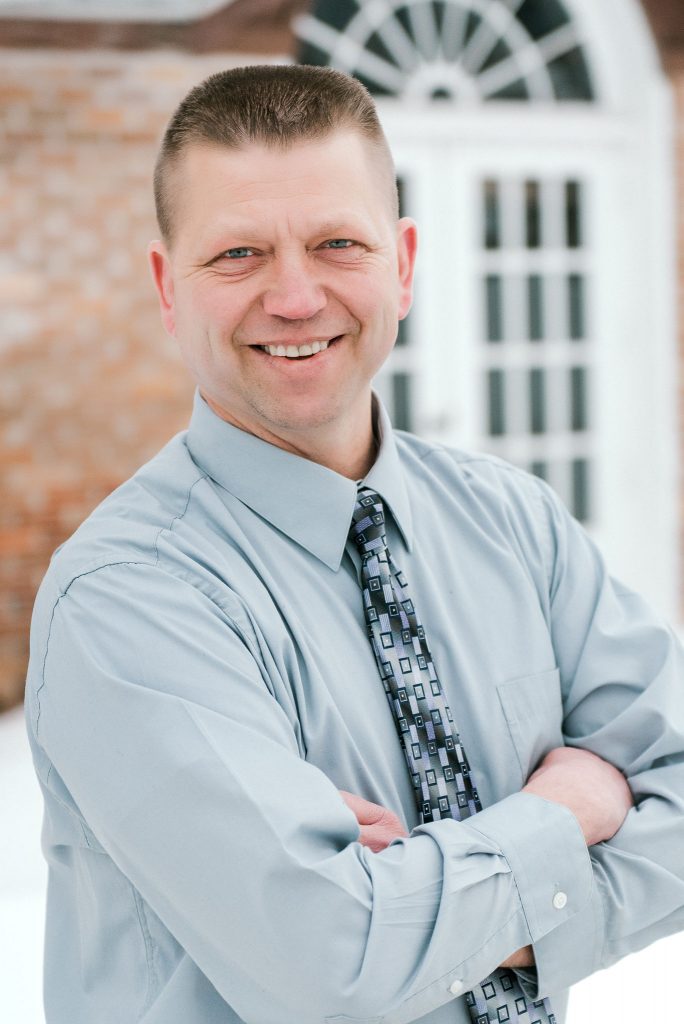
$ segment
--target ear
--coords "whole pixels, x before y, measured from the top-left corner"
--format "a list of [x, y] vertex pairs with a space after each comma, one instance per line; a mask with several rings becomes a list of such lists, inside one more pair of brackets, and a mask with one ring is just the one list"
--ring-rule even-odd
[[148, 247], [148, 258], [154, 283], [158, 294], [162, 323], [168, 334], [175, 338], [175, 312], [173, 279], [169, 254], [163, 242], [159, 240], [151, 241]]
[[404, 319], [410, 310], [413, 296], [413, 282], [417, 248], [417, 228], [415, 223], [411, 218], [405, 217], [399, 220], [397, 224], [397, 243], [399, 286], [399, 319]]

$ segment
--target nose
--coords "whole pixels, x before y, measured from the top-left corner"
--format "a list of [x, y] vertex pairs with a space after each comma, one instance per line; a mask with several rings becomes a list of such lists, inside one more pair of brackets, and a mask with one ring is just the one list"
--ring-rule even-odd
[[300, 320], [309, 319], [321, 311], [327, 303], [325, 291], [316, 277], [316, 269], [308, 264], [308, 256], [301, 259], [290, 257], [274, 261], [271, 278], [262, 298], [264, 311], [269, 315], [291, 320]]

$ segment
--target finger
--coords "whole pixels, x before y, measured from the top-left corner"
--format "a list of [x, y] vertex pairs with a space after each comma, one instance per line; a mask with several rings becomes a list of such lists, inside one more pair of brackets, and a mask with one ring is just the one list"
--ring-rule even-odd
[[409, 835], [397, 819], [391, 816], [393, 820], [387, 822], [379, 825], [365, 826], [361, 827], [359, 841], [374, 852], [379, 852], [384, 849], [397, 837], [406, 837]]
[[381, 806], [366, 800], [355, 794], [340, 790], [340, 794], [345, 802], [355, 814], [360, 825], [373, 825], [382, 819], [387, 810]]

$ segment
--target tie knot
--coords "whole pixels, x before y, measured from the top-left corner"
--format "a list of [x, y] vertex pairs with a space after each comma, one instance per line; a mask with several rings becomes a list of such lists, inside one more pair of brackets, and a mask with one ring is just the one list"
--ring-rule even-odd
[[381, 497], [374, 491], [368, 488], [361, 488], [358, 493], [350, 530], [350, 535], [358, 547], [362, 556], [378, 551], [386, 547], [384, 508]]

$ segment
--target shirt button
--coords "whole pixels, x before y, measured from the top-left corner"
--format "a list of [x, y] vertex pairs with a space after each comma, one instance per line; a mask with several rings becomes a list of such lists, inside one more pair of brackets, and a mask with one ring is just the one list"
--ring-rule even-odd
[[555, 909], [560, 910], [564, 909], [567, 904], [568, 898], [565, 892], [561, 891], [557, 891], [554, 896], [552, 902]]
[[449, 990], [452, 995], [456, 996], [461, 994], [463, 990], [464, 986], [463, 982], [461, 980], [457, 979], [450, 985]]

